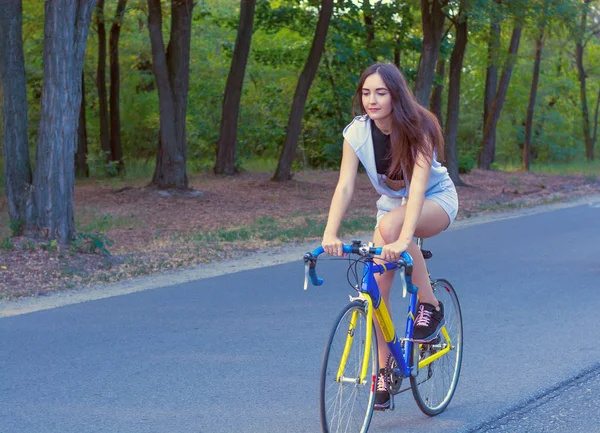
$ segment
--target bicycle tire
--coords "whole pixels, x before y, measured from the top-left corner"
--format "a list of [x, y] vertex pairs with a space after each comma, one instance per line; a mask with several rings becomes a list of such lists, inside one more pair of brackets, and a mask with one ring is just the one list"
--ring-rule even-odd
[[[365, 305], [360, 301], [353, 301], [342, 310], [335, 322], [325, 347], [321, 369], [320, 388], [320, 414], [322, 431], [326, 433], [350, 432], [357, 433], [365, 433], [368, 429], [374, 409], [375, 391], [378, 371], [377, 340], [374, 328], [372, 334], [369, 361], [365, 383], [358, 383], [362, 366], [366, 340], [367, 315]], [[338, 372], [350, 327], [350, 321], [354, 312], [358, 313], [352, 342], [348, 353], [343, 376], [344, 380], [337, 381]], [[352, 382], [354, 378], [358, 379]]]
[[[452, 285], [445, 278], [431, 282], [436, 298], [444, 304], [445, 328], [451, 340], [451, 351], [418, 370], [418, 375], [410, 377], [411, 386], [414, 399], [422, 412], [429, 416], [434, 416], [444, 411], [452, 399], [459, 379], [462, 360], [463, 342], [463, 336], [462, 317], [457, 295]], [[440, 332], [440, 341], [432, 344], [415, 344], [411, 356], [411, 366], [416, 361], [421, 360], [442, 349], [446, 342], [446, 338]]]

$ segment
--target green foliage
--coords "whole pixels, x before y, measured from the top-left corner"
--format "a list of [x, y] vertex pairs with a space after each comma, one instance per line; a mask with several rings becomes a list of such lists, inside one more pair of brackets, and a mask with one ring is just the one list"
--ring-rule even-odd
[[78, 233], [71, 246], [72, 250], [76, 252], [83, 252], [93, 254], [98, 254], [108, 256], [112, 253], [107, 249], [115, 243], [103, 233], [92, 232], [94, 233]]
[[[458, 148], [461, 169], [469, 170], [482, 143], [483, 127], [483, 97], [488, 59], [489, 23], [494, 16], [502, 27], [500, 48], [496, 61], [500, 65], [506, 54], [514, 19], [523, 19], [525, 23], [519, 53], [497, 130], [496, 157], [498, 163], [518, 166], [522, 157], [525, 118], [531, 82], [535, 38], [543, 24], [546, 30], [532, 141], [534, 163], [574, 162], [582, 156], [584, 151], [579, 86], [574, 65], [573, 50], [575, 38], [584, 37], [579, 24], [581, 5], [567, 0], [543, 0], [504, 2], [468, 1], [469, 39], [462, 77]], [[336, 2], [321, 62], [306, 103], [295, 167], [338, 168], [341, 156], [342, 131], [353, 115], [351, 101], [360, 72], [374, 61], [392, 62], [397, 59], [411, 86], [414, 82], [422, 43], [421, 14], [418, 2], [371, 2], [375, 34], [371, 46], [367, 47], [363, 3], [343, 0]], [[310, 49], [318, 17], [319, 1], [259, 0], [256, 5], [254, 29], [239, 113], [237, 152], [239, 170], [248, 169], [256, 158], [278, 160], [285, 137], [290, 109], [298, 79]], [[190, 83], [187, 112], [188, 166], [192, 172], [213, 170], [219, 136], [223, 94], [230, 67], [239, 16], [239, 2], [235, 0], [201, 0], [194, 6], [191, 42]], [[127, 176], [150, 179], [158, 145], [159, 126], [158, 95], [152, 70], [152, 57], [147, 24], [147, 3], [143, 0], [129, 0], [123, 19], [120, 42], [121, 96], [121, 133]], [[23, 34], [27, 74], [31, 159], [35, 157], [43, 73], [43, 1], [23, 0]], [[99, 108], [96, 84], [98, 36], [94, 24], [89, 33], [84, 70], [90, 171], [93, 178], [117, 176], [116, 164], [106, 162], [99, 143]], [[600, 44], [588, 30], [584, 62], [588, 76], [588, 102], [592, 113], [600, 77]], [[171, 23], [169, 2], [163, 2], [163, 36], [167, 45]], [[454, 31], [451, 27], [442, 45], [442, 57], [448, 59], [454, 42]], [[104, 13], [109, 27], [115, 12], [116, 2], [107, 2]], [[451, 1], [445, 11], [448, 16], [457, 16], [459, 3]], [[447, 77], [437, 80], [447, 86]]]
[[475, 157], [464, 154], [460, 154], [458, 160], [459, 173], [466, 174], [464, 173], [469, 173], [472, 169], [476, 167], [477, 163], [477, 161]]
[[97, 151], [88, 152], [87, 159], [88, 167], [89, 165], [90, 175], [94, 177], [113, 177], [119, 175], [118, 168], [118, 161], [109, 161], [108, 159], [110, 156], [110, 152], [104, 152], [99, 150]]
[[46, 251], [50, 252], [54, 252], [58, 251], [58, 246], [57, 241], [58, 240], [54, 239], [49, 242], [45, 243], [41, 243], [39, 244], [40, 248]]
[[14, 245], [10, 237], [5, 237], [0, 243], [0, 249], [2, 249], [6, 251], [9, 251], [14, 249]]
[[13, 237], [19, 236], [23, 233], [24, 225], [24, 220], [20, 218], [16, 218], [18, 219], [11, 219], [10, 224], [10, 230]]

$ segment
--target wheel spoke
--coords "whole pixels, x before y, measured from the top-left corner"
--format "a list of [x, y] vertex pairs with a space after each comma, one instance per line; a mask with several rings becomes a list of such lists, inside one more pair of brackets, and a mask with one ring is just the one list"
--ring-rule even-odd
[[[376, 375], [377, 363], [377, 348], [375, 334], [372, 339], [369, 358], [370, 362], [366, 383], [360, 384], [360, 376], [366, 343], [366, 324], [367, 318], [362, 302], [353, 302], [341, 313], [333, 329], [325, 350], [321, 375], [321, 420], [324, 431], [335, 432], [366, 432], [372, 415], [374, 398], [372, 378]], [[348, 345], [348, 332], [353, 312], [358, 312], [357, 316], [353, 322], [353, 336], [350, 347]], [[340, 366], [340, 362], [344, 357], [345, 361], [343, 368], [343, 380], [336, 381]]]
[[[445, 317], [445, 328], [451, 343], [451, 350], [419, 370], [417, 377], [411, 377], [411, 383], [414, 397], [420, 409], [428, 415], [435, 415], [443, 411], [449, 403], [455, 391], [459, 376], [462, 357], [462, 321], [459, 303], [453, 288], [446, 280], [440, 280], [433, 284], [434, 292], [439, 301], [443, 302]], [[442, 335], [442, 342], [431, 346], [423, 345], [420, 359], [430, 356], [449, 344]]]

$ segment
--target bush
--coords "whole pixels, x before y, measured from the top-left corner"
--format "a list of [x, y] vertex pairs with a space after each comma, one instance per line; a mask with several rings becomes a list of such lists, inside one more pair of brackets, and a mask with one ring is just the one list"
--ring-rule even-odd
[[476, 162], [475, 158], [469, 155], [459, 155], [458, 162], [459, 169], [459, 173], [464, 174], [469, 173], [472, 169], [476, 167]]

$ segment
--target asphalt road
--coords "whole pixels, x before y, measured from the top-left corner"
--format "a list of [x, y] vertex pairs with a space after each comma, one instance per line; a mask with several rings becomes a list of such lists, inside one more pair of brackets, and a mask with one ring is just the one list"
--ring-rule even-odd
[[[0, 318], [0, 432], [14, 433], [125, 432], [227, 432], [320, 432], [318, 413], [318, 378], [323, 347], [334, 318], [351, 292], [345, 281], [347, 264], [342, 261], [320, 261], [318, 269], [326, 284], [302, 292], [303, 265], [300, 253], [296, 261], [117, 296]], [[429, 265], [433, 276], [449, 278], [459, 293], [463, 313], [465, 346], [462, 373], [456, 394], [447, 411], [432, 419], [421, 414], [408, 392], [396, 400], [396, 411], [375, 414], [370, 432], [473, 432], [478, 431], [539, 432], [599, 432], [600, 348], [599, 326], [600, 296], [597, 283], [600, 272], [600, 199], [579, 206], [460, 227], [425, 242], [435, 254]], [[199, 271], [208, 274], [214, 271], [212, 266]], [[2, 305], [0, 311], [10, 311], [11, 305]], [[261, 264], [265, 259], [257, 256], [252, 259]]]

